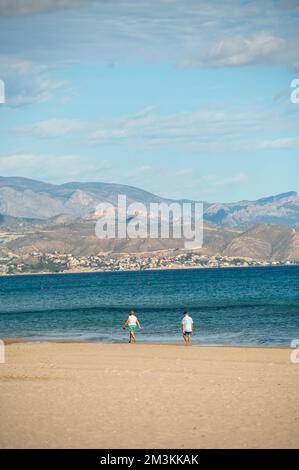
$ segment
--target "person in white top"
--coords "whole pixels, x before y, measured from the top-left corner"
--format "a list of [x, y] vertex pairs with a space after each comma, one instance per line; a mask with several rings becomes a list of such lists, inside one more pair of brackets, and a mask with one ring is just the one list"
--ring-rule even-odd
[[126, 321], [123, 326], [123, 329], [125, 329], [127, 325], [129, 329], [129, 343], [136, 343], [135, 330], [137, 325], [139, 329], [143, 329], [142, 328], [136, 315], [135, 316], [135, 312], [132, 310], [129, 315]]
[[184, 312], [184, 316], [182, 320], [182, 329], [184, 340], [185, 345], [190, 344], [192, 343], [191, 334], [192, 336], [193, 326], [193, 320], [191, 316], [189, 316], [187, 312]]

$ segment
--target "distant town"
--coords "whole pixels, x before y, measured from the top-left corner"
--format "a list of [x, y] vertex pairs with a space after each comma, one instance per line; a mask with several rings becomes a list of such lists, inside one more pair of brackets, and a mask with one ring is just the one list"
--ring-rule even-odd
[[193, 252], [177, 252], [177, 250], [143, 254], [102, 254], [90, 256], [75, 256], [71, 254], [31, 252], [23, 256], [9, 255], [0, 257], [0, 275], [30, 274], [39, 273], [93, 272], [101, 271], [104, 272], [127, 271], [145, 270], [168, 269], [201, 268], [251, 267], [254, 266], [289, 265], [294, 263], [289, 261], [285, 262], [274, 261], [258, 260], [246, 257], [231, 257], [219, 255], [212, 256]]

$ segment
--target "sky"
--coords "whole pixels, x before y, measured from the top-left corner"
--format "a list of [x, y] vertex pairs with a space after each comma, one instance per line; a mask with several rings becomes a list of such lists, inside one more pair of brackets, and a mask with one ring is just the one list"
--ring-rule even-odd
[[21, 176], [59, 184], [68, 181], [99, 181], [132, 185], [166, 197], [225, 202], [258, 198], [292, 190], [299, 191], [299, 105], [290, 100], [292, 80], [299, 79], [299, 0], [274, 1], [144, 0], [6, 0], [0, 0], [0, 79], [5, 83], [5, 103], [0, 104], [0, 176]]

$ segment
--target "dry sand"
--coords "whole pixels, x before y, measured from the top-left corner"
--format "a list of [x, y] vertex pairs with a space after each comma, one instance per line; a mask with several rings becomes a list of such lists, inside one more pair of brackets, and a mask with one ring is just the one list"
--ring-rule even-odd
[[90, 343], [56, 344], [18, 344], [6, 345], [6, 363], [0, 365], [0, 448], [7, 448], [189, 448], [256, 448], [299, 447], [299, 397], [298, 393], [299, 377], [299, 364], [290, 364], [290, 349], [210, 347], [188, 347], [172, 345], [138, 344], [94, 344]]

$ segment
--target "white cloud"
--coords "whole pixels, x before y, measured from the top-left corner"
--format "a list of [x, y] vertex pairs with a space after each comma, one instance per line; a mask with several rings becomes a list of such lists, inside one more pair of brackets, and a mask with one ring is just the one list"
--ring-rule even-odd
[[240, 36], [231, 36], [220, 39], [216, 44], [209, 48], [205, 54], [200, 58], [198, 64], [203, 65], [222, 67], [239, 66], [263, 63], [280, 63], [286, 51], [286, 42], [284, 39], [265, 32], [259, 32], [254, 35], [248, 37]]
[[71, 155], [58, 156], [56, 155], [39, 155], [27, 153], [21, 153], [19, 154], [12, 154], [0, 155], [1, 174], [4, 176], [13, 174], [17, 174], [21, 176], [30, 175], [34, 178], [34, 175], [47, 174], [50, 176], [55, 168], [57, 173], [57, 166], [60, 170], [63, 168], [67, 168], [69, 170], [78, 163], [79, 157]]
[[292, 120], [286, 118], [282, 111], [278, 116], [274, 114], [272, 109], [258, 108], [242, 110], [206, 109], [198, 111], [187, 111], [164, 115], [160, 115], [150, 112], [145, 116], [137, 117], [126, 116], [93, 124], [96, 129], [87, 136], [87, 142], [94, 145], [140, 144], [150, 146], [176, 146], [180, 145], [207, 152], [229, 150], [235, 151], [255, 148], [264, 149], [271, 145], [267, 142], [272, 142], [272, 146], [291, 147], [296, 143], [293, 139], [285, 138], [274, 140], [270, 138], [262, 143], [256, 145], [256, 137], [262, 128], [264, 136], [271, 136], [273, 132], [292, 131], [296, 125]]
[[265, 140], [258, 143], [257, 143], [256, 147], [260, 149], [282, 149], [295, 148], [299, 146], [299, 138], [290, 137], [288, 138], [281, 138], [269, 140]]
[[[128, 0], [124, 1], [84, 0], [0, 0], [0, 40], [3, 52], [0, 56], [0, 78], [6, 80], [7, 106], [21, 106], [49, 101], [58, 97], [63, 98], [74, 95], [69, 84], [55, 77], [55, 73], [61, 66], [73, 63], [129, 63], [138, 61], [147, 62], [169, 62], [186, 67], [236, 67], [251, 65], [284, 64], [299, 70], [298, 49], [299, 51], [297, 4], [291, 1], [282, 5], [269, 0], [240, 3], [234, 0], [227, 1], [165, 0]], [[116, 137], [124, 135], [118, 128]], [[21, 22], [17, 15], [26, 15]], [[33, 15], [43, 11], [44, 15]]]
[[48, 181], [64, 182], [74, 180], [86, 180], [90, 179], [94, 180], [103, 179], [103, 173], [109, 171], [110, 167], [110, 163], [103, 159], [99, 159], [92, 161], [78, 155], [59, 155], [51, 154], [51, 155], [27, 153], [17, 153], [15, 154], [8, 154], [0, 155], [0, 160], [1, 176], [8, 176], [16, 175], [20, 176]]
[[214, 175], [216, 174], [210, 175], [202, 176], [201, 180], [206, 183], [209, 183], [210, 186], [229, 186], [234, 184], [238, 184], [242, 183], [247, 180], [247, 176], [245, 173], [241, 172], [241, 173], [234, 175], [223, 177], [224, 176]]
[[15, 132], [30, 134], [40, 138], [59, 138], [67, 136], [79, 137], [89, 144], [94, 145], [117, 145], [125, 143], [140, 142], [150, 145], [158, 145], [185, 142], [200, 142], [207, 145], [216, 135], [224, 137], [227, 132], [231, 135], [231, 127], [237, 123], [246, 120], [247, 115], [242, 113], [233, 114], [220, 110], [187, 111], [164, 115], [155, 114], [153, 106], [149, 106], [133, 114], [119, 117], [112, 120], [87, 122], [74, 119], [52, 119], [33, 123], [11, 129]]
[[97, 129], [90, 134], [89, 142], [96, 145], [136, 140], [134, 141], [146, 141], [150, 144], [160, 144], [178, 141], [189, 140], [199, 140], [206, 141], [207, 133], [218, 128], [219, 132], [219, 123], [225, 123], [228, 117], [227, 113], [220, 111], [197, 111], [193, 112], [181, 112], [163, 116], [159, 115], [138, 113], [132, 116], [127, 116], [97, 124]]
[[0, 0], [0, 15], [6, 16], [23, 15], [27, 15], [49, 11], [53, 10], [69, 8], [75, 8], [81, 5], [83, 5], [86, 0]]
[[[82, 144], [92, 146], [115, 146], [126, 145], [130, 147], [149, 148], [168, 146], [169, 148], [179, 146], [193, 151], [214, 152], [249, 150], [262, 150], [278, 148], [293, 148], [298, 145], [298, 139], [291, 137], [272, 138], [273, 134], [285, 132], [285, 134], [296, 131], [296, 122], [282, 112], [275, 114], [272, 109], [263, 108], [227, 110], [219, 108], [204, 109], [196, 111], [187, 111], [161, 115], [156, 113], [154, 107], [149, 106], [132, 114], [99, 121], [83, 121], [76, 119], [52, 119], [33, 123], [9, 129], [2, 128], [3, 131], [13, 133], [21, 133], [43, 139], [59, 139], [71, 137]], [[257, 137], [263, 129], [263, 140], [257, 141]]]
[[6, 104], [9, 106], [22, 106], [30, 104], [46, 102], [54, 97], [61, 96], [65, 97], [65, 94], [70, 93], [70, 89], [65, 81], [54, 79], [51, 73], [51, 67], [42, 64], [38, 64], [31, 61], [8, 56], [0, 55], [0, 77], [4, 80], [6, 87]]
[[[57, 10], [53, 13], [35, 16], [27, 16], [22, 24], [15, 18], [5, 18], [0, 31], [1, 42], [6, 45], [7, 54], [20, 54], [36, 62], [43, 61], [46, 53], [48, 62], [66, 62], [73, 61], [86, 63], [92, 61], [103, 63], [128, 62], [141, 60], [147, 62], [165, 61], [189, 66], [241, 66], [249, 64], [284, 64], [294, 67], [299, 67], [298, 54], [298, 6], [293, 2], [274, 2], [270, 0], [242, 2], [235, 0], [216, 0], [212, 2], [207, 0], [128, 0], [124, 1], [86, 0], [33, 0], [29, 1], [3, 0], [0, 4], [0, 13], [8, 15], [28, 14], [51, 10]], [[13, 21], [17, 21], [18, 33], [12, 33]], [[64, 8], [70, 8], [66, 13]]]
[[89, 125], [78, 120], [66, 119], [51, 119], [49, 120], [42, 121], [31, 124], [20, 126], [12, 130], [33, 135], [40, 138], [56, 138], [69, 135], [80, 132], [89, 127]]

